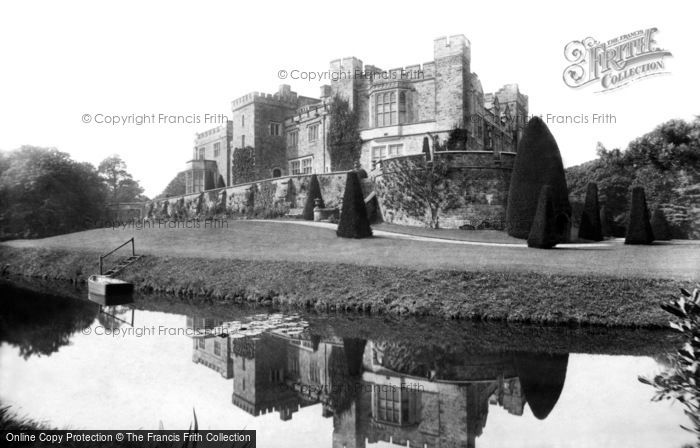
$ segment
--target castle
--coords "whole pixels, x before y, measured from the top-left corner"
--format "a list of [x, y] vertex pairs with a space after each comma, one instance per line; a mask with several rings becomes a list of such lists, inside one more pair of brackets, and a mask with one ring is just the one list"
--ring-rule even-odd
[[[328, 142], [331, 100], [336, 96], [343, 97], [358, 116], [361, 141], [360, 165], [367, 170], [373, 169], [381, 160], [443, 149], [452, 131], [458, 128], [465, 137], [459, 150], [493, 154], [498, 160], [502, 152], [514, 155], [528, 115], [528, 97], [520, 92], [517, 84], [508, 84], [494, 93], [484, 93], [478, 76], [471, 71], [471, 45], [464, 35], [437, 38], [434, 42], [434, 60], [423, 64], [384, 70], [353, 57], [334, 60], [330, 62], [331, 84], [321, 86], [320, 98], [301, 97], [287, 85], [280, 86], [276, 94], [253, 92], [231, 101], [232, 117], [226, 125], [196, 134], [192, 160], [188, 162], [186, 173], [186, 193], [191, 194], [222, 187], [228, 187], [250, 181], [300, 175], [330, 173], [333, 167]], [[250, 178], [243, 179], [236, 175], [235, 151], [239, 148], [250, 148], [252, 160]]]
[[547, 355], [528, 353], [498, 353], [476, 350], [472, 347], [454, 346], [439, 351], [416, 343], [313, 335], [299, 319], [275, 323], [273, 318], [249, 323], [248, 328], [257, 327], [251, 334], [217, 335], [216, 328], [224, 328], [222, 320], [187, 317], [187, 327], [200, 332], [192, 338], [192, 361], [217, 372], [232, 384], [231, 404], [254, 417], [275, 412], [282, 421], [289, 422], [303, 408], [319, 405], [321, 416], [333, 420], [332, 446], [340, 448], [364, 448], [383, 441], [386, 446], [457, 447], [475, 447], [485, 427], [489, 411], [499, 407], [513, 416], [523, 416], [527, 405], [535, 418], [544, 420], [554, 408], [565, 383], [569, 355]]

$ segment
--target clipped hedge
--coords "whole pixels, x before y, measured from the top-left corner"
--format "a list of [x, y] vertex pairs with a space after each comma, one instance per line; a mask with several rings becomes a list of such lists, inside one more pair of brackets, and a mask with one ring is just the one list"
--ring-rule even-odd
[[337, 236], [345, 238], [367, 238], [372, 236], [372, 232], [367, 214], [362, 190], [357, 172], [352, 171], [347, 173], [346, 184], [344, 193], [339, 225], [337, 231]]
[[603, 235], [599, 204], [598, 199], [598, 188], [596, 183], [589, 183], [587, 189], [584, 206], [581, 217], [579, 231], [579, 238], [596, 241], [603, 241]]
[[542, 119], [536, 116], [528, 122], [518, 148], [510, 185], [506, 215], [506, 230], [508, 234], [514, 237], [523, 239], [528, 238], [537, 207], [539, 194], [544, 185], [550, 185], [557, 233], [560, 242], [568, 240], [568, 234], [570, 227], [571, 208], [568, 197], [568, 192], [563, 165], [559, 149], [555, 139]]
[[320, 199], [320, 207], [324, 209], [325, 205], [322, 197], [320, 185], [316, 174], [312, 174], [310, 181], [309, 190], [307, 195], [305, 204], [302, 216], [304, 220], [313, 221], [314, 217], [315, 199]]
[[643, 187], [638, 186], [632, 189], [632, 197], [630, 213], [625, 244], [650, 244], [655, 240], [650, 222], [650, 218], [645, 196], [645, 192]]
[[555, 227], [556, 227], [553, 203], [552, 198], [552, 190], [550, 186], [544, 185], [541, 190], [538, 201], [537, 208], [534, 219], [527, 241], [528, 247], [547, 249], [553, 248], [557, 243], [558, 239]]
[[672, 232], [670, 226], [662, 209], [658, 205], [654, 210], [651, 220], [651, 226], [653, 234], [655, 240], [667, 241], [672, 239]]

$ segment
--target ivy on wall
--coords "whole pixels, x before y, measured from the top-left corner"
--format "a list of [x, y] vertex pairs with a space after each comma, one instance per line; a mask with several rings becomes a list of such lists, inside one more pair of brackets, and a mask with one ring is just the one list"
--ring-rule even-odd
[[399, 210], [423, 222], [430, 228], [439, 228], [439, 213], [455, 208], [459, 204], [462, 190], [459, 179], [454, 179], [449, 175], [449, 163], [443, 157], [437, 157], [428, 162], [424, 157], [412, 157], [395, 159], [388, 162], [383, 175], [377, 186], [378, 192], [388, 208]]
[[246, 183], [256, 181], [255, 168], [255, 149], [249, 146], [242, 148], [235, 148], [232, 157], [232, 180], [234, 184]]
[[350, 108], [349, 102], [336, 94], [331, 100], [329, 110], [330, 120], [329, 124], [328, 139], [331, 167], [331, 171], [340, 171], [351, 170], [360, 159], [362, 141], [360, 137], [358, 113]]

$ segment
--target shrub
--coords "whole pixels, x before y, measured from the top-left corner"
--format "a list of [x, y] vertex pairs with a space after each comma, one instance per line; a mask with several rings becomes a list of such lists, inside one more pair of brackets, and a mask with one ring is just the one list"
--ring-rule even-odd
[[615, 224], [613, 218], [611, 217], [607, 207], [604, 204], [600, 209], [599, 215], [600, 215], [601, 228], [601, 232], [603, 237], [611, 237], [615, 236]]
[[650, 222], [649, 212], [647, 207], [644, 188], [639, 186], [632, 189], [632, 196], [630, 214], [627, 229], [625, 244], [651, 244], [654, 238]]
[[313, 221], [314, 217], [313, 211], [315, 207], [315, 199], [320, 199], [320, 207], [323, 208], [325, 207], [321, 192], [320, 185], [316, 173], [311, 176], [309, 188], [302, 216], [304, 220], [308, 220]]
[[554, 247], [558, 240], [555, 228], [555, 223], [554, 210], [552, 196], [552, 188], [546, 184], [541, 190], [534, 219], [527, 241], [529, 247], [545, 249], [549, 249]]
[[428, 137], [424, 137], [423, 140], [422, 147], [422, 151], [425, 155], [427, 161], [431, 161], [431, 156], [429, 140]]
[[546, 125], [539, 117], [533, 117], [526, 126], [523, 136], [518, 146], [517, 154], [510, 184], [506, 215], [506, 229], [509, 235], [519, 238], [528, 238], [533, 221], [541, 188], [545, 185], [551, 186], [554, 215], [561, 218], [557, 219], [556, 230], [559, 241], [568, 241], [569, 219], [563, 219], [571, 216], [571, 209], [568, 198], [568, 192], [562, 160], [557, 143]]
[[640, 382], [654, 387], [657, 391], [651, 401], [659, 401], [672, 398], [685, 407], [685, 413], [690, 419], [693, 424], [691, 428], [681, 425], [681, 427], [700, 436], [700, 395], [697, 384], [698, 374], [698, 360], [700, 353], [697, 341], [700, 330], [700, 289], [695, 288], [692, 293], [685, 289], [681, 289], [681, 295], [660, 306], [663, 310], [673, 315], [674, 319], [670, 323], [671, 328], [681, 333], [684, 344], [676, 353], [668, 356], [668, 362], [665, 370], [651, 379], [644, 377], [638, 377]]
[[579, 238], [596, 241], [602, 241], [603, 239], [602, 228], [598, 198], [598, 191], [597, 184], [593, 183], [589, 183], [587, 189], [584, 207], [581, 216], [579, 232]]
[[651, 226], [654, 239], [659, 240], [666, 241], [671, 240], [672, 236], [671, 229], [664, 213], [662, 209], [658, 205], [654, 210], [651, 220]]
[[347, 175], [340, 220], [337, 231], [337, 236], [347, 238], [366, 238], [372, 236], [372, 232], [369, 222], [359, 179], [356, 172], [348, 172]]
[[257, 184], [252, 184], [246, 192], [245, 199], [246, 203], [245, 211], [248, 218], [254, 217], [255, 209], [254, 211], [255, 205], [255, 198], [257, 190]]

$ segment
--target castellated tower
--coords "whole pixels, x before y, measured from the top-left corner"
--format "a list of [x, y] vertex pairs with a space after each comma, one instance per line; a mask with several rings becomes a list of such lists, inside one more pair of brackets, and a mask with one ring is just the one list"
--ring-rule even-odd
[[359, 98], [358, 95], [358, 89], [362, 81], [363, 62], [359, 59], [355, 57], [346, 57], [348, 58], [337, 59], [330, 62], [330, 70], [336, 80], [332, 81], [332, 95], [338, 94], [349, 102], [350, 107], [355, 111], [358, 107]]
[[463, 35], [453, 35], [453, 36], [437, 38], [434, 42], [435, 79], [435, 118], [440, 128], [451, 129], [458, 125], [471, 130], [469, 121], [471, 102], [468, 97], [470, 89], [469, 81], [471, 72], [470, 67], [471, 53], [469, 40]]

